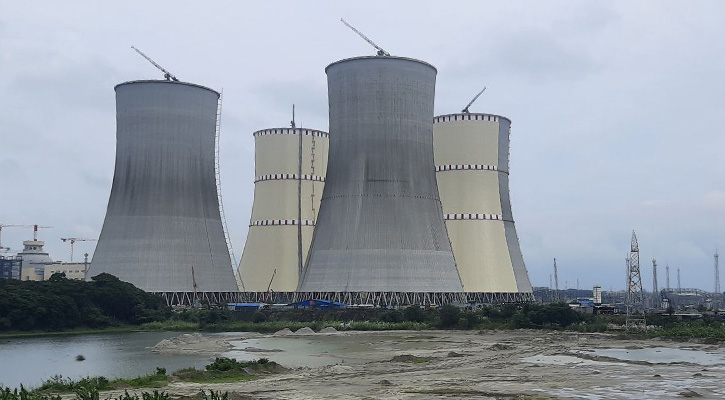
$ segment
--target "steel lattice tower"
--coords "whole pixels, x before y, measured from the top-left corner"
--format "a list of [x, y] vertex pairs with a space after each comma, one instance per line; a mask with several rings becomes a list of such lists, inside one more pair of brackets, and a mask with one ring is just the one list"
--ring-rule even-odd
[[644, 308], [644, 299], [639, 259], [639, 251], [638, 244], [635, 232], [633, 230], [632, 234], [631, 245], [628, 261], [627, 301], [626, 299], [627, 311], [626, 327], [646, 327], [646, 322], [644, 314], [637, 313]]
[[639, 258], [639, 251], [637, 239], [635, 232], [633, 230], [632, 234], [630, 254], [629, 252], [628, 284], [627, 301], [628, 305], [636, 308], [641, 307], [643, 303], [643, 292], [640, 267]]

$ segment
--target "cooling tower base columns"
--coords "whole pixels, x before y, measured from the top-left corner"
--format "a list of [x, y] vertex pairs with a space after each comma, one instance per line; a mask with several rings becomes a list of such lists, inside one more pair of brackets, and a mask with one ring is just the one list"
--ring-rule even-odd
[[529, 303], [535, 300], [531, 293], [498, 293], [488, 292], [484, 293], [438, 292], [201, 292], [197, 293], [187, 292], [164, 292], [158, 293], [170, 306], [179, 305], [189, 306], [195, 303], [195, 298], [202, 302], [207, 301], [211, 304], [248, 303], [287, 304], [310, 300], [321, 300], [341, 303], [349, 306], [354, 305], [362, 305], [380, 307], [402, 308], [413, 305], [424, 306], [439, 306], [445, 304], [468, 305], [486, 305], [524, 303]]

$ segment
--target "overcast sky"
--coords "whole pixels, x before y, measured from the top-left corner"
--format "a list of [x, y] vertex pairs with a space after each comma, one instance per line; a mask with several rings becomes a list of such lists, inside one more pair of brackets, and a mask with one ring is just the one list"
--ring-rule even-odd
[[[53, 225], [39, 234], [54, 259], [68, 260], [69, 248], [59, 237], [99, 237], [113, 177], [115, 150], [115, 84], [130, 80], [162, 78], [159, 72], [129, 48], [136, 45], [182, 80], [224, 90], [221, 160], [222, 188], [228, 223], [237, 258], [242, 255], [253, 198], [254, 130], [288, 125], [291, 103], [297, 103], [297, 119], [305, 127], [328, 130], [325, 66], [344, 57], [375, 54], [372, 48], [339, 22], [342, 16], [392, 54], [422, 59], [438, 67], [436, 114], [458, 112], [483, 85], [489, 87], [470, 111], [501, 114], [513, 119], [510, 178], [514, 216], [527, 268], [534, 286], [548, 286], [554, 256], [558, 260], [560, 286], [589, 288], [597, 283], [607, 290], [624, 288], [626, 255], [632, 229], [639, 235], [644, 288], [652, 290], [651, 258], [658, 259], [660, 287], [665, 285], [664, 266], [671, 266], [671, 286], [676, 287], [676, 267], [682, 269], [682, 286], [713, 290], [713, 253], [718, 244], [725, 249], [725, 181], [723, 119], [725, 108], [725, 1], [469, 1], [360, 1], [270, 1], [264, 2], [200, 1], [0, 1], [0, 223]], [[18, 250], [32, 235], [32, 229], [4, 229], [2, 244]], [[76, 257], [93, 250], [95, 242], [76, 243]]]

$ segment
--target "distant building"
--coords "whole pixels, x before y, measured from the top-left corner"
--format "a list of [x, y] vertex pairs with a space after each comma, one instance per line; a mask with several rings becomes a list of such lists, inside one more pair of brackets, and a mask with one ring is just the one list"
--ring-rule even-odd
[[598, 286], [598, 285], [593, 287], [593, 298], [594, 304], [598, 305], [602, 304], [602, 291], [601, 286]]
[[85, 280], [87, 271], [88, 263], [54, 263], [56, 264], [47, 265], [44, 269], [43, 280], [49, 280], [51, 276], [55, 273], [64, 273], [67, 279], [78, 280]]
[[44, 249], [44, 241], [33, 240], [23, 241], [24, 249], [16, 255], [22, 258], [22, 267], [21, 280], [27, 280], [40, 281], [44, 280], [44, 274], [45, 266], [55, 263]]
[[5, 279], [21, 279], [22, 269], [22, 258], [15, 256], [0, 256], [0, 278]]

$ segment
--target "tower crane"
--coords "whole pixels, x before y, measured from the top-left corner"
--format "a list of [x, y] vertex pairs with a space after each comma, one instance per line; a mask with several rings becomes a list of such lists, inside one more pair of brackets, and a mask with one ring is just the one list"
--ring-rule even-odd
[[154, 66], [158, 69], [162, 71], [164, 74], [164, 78], [169, 81], [179, 82], [178, 81], [180, 80], [175, 77], [175, 76], [165, 69], [144, 53], [132, 45], [131, 48], [148, 61]]
[[61, 241], [66, 242], [70, 242], [70, 262], [73, 262], [74, 246], [75, 242], [80, 241], [97, 241], [97, 239], [77, 238], [61, 238]]
[[462, 113], [467, 114], [469, 114], [469, 108], [480, 96], [486, 89], [486, 87], [484, 87], [467, 105], [463, 108]]
[[29, 228], [34, 226], [32, 225], [12, 224], [4, 224], [0, 223], [0, 251], [4, 250], [10, 250], [10, 248], [8, 247], [3, 247], [2, 244], [2, 232], [3, 228]]
[[357, 34], [363, 39], [371, 45], [377, 50], [377, 55], [380, 56], [390, 56], [390, 54], [375, 43], [365, 35], [350, 24], [348, 22], [341, 18], [341, 22]]
[[38, 229], [43, 228], [54, 228], [51, 226], [42, 226], [35, 224], [37, 225], [32, 225], [33, 229], [34, 227], [33, 241], [37, 241]]

